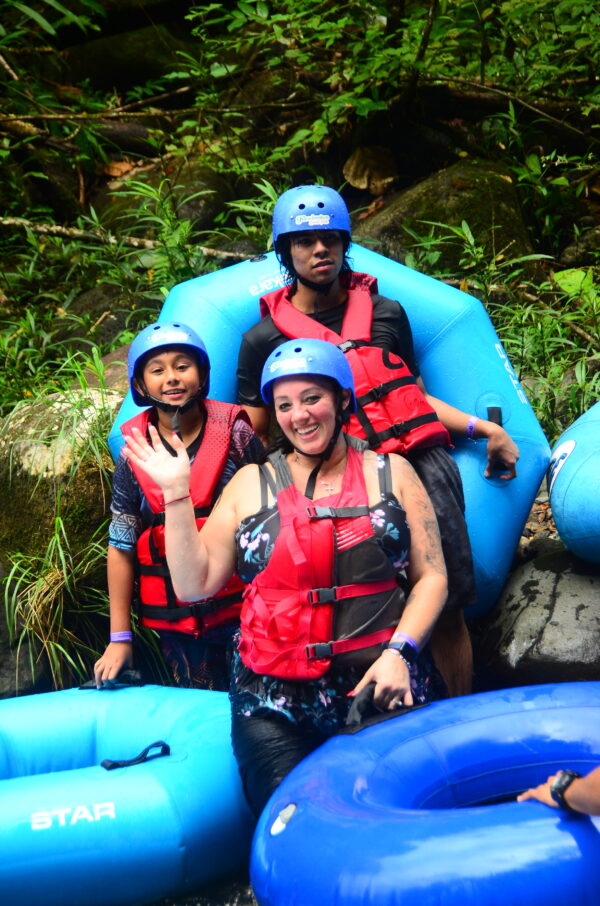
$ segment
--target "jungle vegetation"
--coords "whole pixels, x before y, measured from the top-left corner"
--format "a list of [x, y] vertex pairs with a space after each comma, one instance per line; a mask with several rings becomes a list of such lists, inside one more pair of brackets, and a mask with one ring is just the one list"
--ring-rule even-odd
[[[407, 263], [474, 293], [485, 303], [519, 374], [526, 379], [530, 397], [550, 441], [599, 398], [599, 239], [573, 268], [560, 263], [564, 249], [600, 229], [600, 10], [593, 0], [342, 0], [334, 4], [320, 0], [229, 0], [225, 3], [172, 3], [178, 22], [178, 39], [163, 66], [112, 76], [73, 68], [74, 49], [124, 30], [135, 11], [158, 33], [165, 4], [75, 0], [5, 0], [0, 5], [0, 161], [0, 415], [6, 416], [24, 399], [39, 399], [102, 375], [102, 356], [130, 341], [139, 328], [155, 317], [172, 285], [270, 247], [270, 211], [279, 191], [301, 181], [322, 181], [344, 190], [341, 166], [349, 148], [376, 132], [401, 148], [403, 130], [419, 123], [435, 130], [454, 154], [476, 154], [504, 163], [514, 176], [541, 271], [536, 282], [502, 255], [490, 256], [478, 243], [467, 223], [424, 225]], [[198, 160], [227, 187], [220, 208], [200, 231], [190, 214], [196, 193], [179, 185], [185, 167]], [[122, 316], [118, 331], [107, 336], [97, 315], [84, 314], [76, 304], [83, 291], [112, 286]], [[34, 585], [41, 565], [16, 559], [5, 603], [14, 634], [28, 621], [17, 593]], [[59, 573], [75, 569], [57, 509], [57, 534], [49, 549]], [[460, 269], [451, 274], [439, 269], [439, 248], [450, 241], [462, 249]], [[103, 550], [94, 526], [88, 553], [79, 557], [83, 576], [99, 563]], [[56, 677], [83, 671], [86, 658], [68, 660], [57, 659]], [[59, 595], [76, 596], [71, 580], [60, 585]], [[99, 204], [110, 185], [110, 204]]]

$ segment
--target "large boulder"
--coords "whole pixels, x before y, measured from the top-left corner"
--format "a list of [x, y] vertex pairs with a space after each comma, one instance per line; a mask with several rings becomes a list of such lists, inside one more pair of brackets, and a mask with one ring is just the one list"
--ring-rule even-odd
[[[123, 395], [117, 391], [96, 388], [78, 389], [68, 393], [52, 394], [45, 399], [24, 402], [0, 423], [0, 487], [4, 504], [0, 532], [0, 568], [4, 577], [12, 580], [5, 586], [7, 609], [0, 609], [0, 650], [4, 667], [0, 676], [0, 697], [47, 686], [50, 674], [56, 686], [70, 673], [69, 659], [82, 664], [93, 648], [95, 636], [101, 637], [95, 615], [105, 606], [89, 604], [104, 581], [104, 538], [101, 532], [108, 510], [111, 462], [105, 439]], [[35, 680], [29, 668], [29, 653], [37, 664]], [[78, 594], [84, 587], [93, 591], [82, 599]], [[19, 651], [18, 639], [24, 640]]]
[[540, 544], [535, 556], [515, 569], [511, 575], [495, 610], [476, 627], [474, 643], [480, 672], [485, 676], [484, 685], [511, 686], [536, 683], [590, 680], [600, 680], [600, 568], [585, 564], [569, 553], [559, 540], [547, 540]]
[[[499, 164], [468, 158], [451, 165], [410, 188], [390, 196], [382, 207], [371, 216], [361, 221], [353, 232], [356, 241], [374, 246], [376, 250], [393, 259], [404, 263], [415, 242], [406, 228], [422, 236], [427, 236], [432, 228], [427, 223], [434, 222], [460, 228], [463, 221], [467, 223], [477, 246], [481, 246], [486, 261], [493, 262], [502, 252], [503, 260], [519, 257], [533, 252], [521, 212], [513, 178], [508, 170]], [[464, 243], [457, 237], [448, 239], [449, 231], [437, 226], [433, 233], [438, 237], [447, 236], [446, 242], [435, 244], [436, 269], [455, 273], [468, 271], [469, 263], [466, 259]]]

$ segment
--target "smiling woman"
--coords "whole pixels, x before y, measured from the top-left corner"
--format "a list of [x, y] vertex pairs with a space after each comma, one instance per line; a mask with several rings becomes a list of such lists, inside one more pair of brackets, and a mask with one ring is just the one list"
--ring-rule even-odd
[[293, 340], [274, 350], [263, 370], [262, 393], [265, 404], [273, 404], [282, 436], [266, 456], [266, 464], [241, 469], [231, 480], [199, 534], [196, 530], [189, 496], [190, 466], [183, 443], [173, 439], [174, 458], [167, 453], [156, 429], [149, 427], [150, 445], [136, 428], [127, 439], [126, 458], [138, 469], [148, 473], [164, 494], [166, 554], [175, 590], [181, 599], [192, 600], [215, 594], [235, 569], [248, 586], [244, 593], [239, 644], [232, 666], [232, 740], [245, 791], [253, 812], [258, 816], [273, 790], [296, 763], [345, 724], [353, 697], [366, 689], [381, 711], [421, 703], [446, 694], [428, 653], [427, 640], [444, 603], [447, 586], [436, 521], [429, 500], [411, 466], [400, 457], [366, 451], [341, 429], [356, 406], [353, 378], [347, 359], [337, 347], [320, 340]]

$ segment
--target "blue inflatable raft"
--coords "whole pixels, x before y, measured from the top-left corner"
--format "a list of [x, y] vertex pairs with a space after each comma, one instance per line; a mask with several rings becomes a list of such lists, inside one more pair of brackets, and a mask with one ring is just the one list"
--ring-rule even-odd
[[[487, 419], [490, 406], [501, 411], [503, 423], [521, 450], [517, 479], [509, 482], [483, 478], [486, 462], [484, 441], [457, 440], [453, 453], [461, 472], [465, 493], [468, 525], [474, 559], [479, 603], [469, 612], [472, 617], [490, 609], [502, 589], [526, 520], [546, 469], [550, 449], [515, 373], [482, 304], [477, 299], [353, 243], [350, 254], [354, 269], [377, 276], [381, 293], [400, 302], [407, 311], [413, 330], [416, 352], [426, 386], [431, 393], [467, 412]], [[211, 361], [211, 396], [226, 401], [236, 401], [236, 364], [242, 333], [259, 320], [259, 296], [283, 284], [281, 272], [273, 252], [252, 260], [179, 284], [169, 292], [159, 320], [182, 321], [194, 328], [205, 341]], [[108, 437], [114, 458], [123, 442], [119, 426], [139, 411], [129, 394]]]
[[558, 532], [566, 547], [583, 560], [600, 564], [600, 402], [598, 402], [564, 432], [553, 447], [547, 477], [551, 508]]
[[[148, 685], [100, 690], [70, 690], [1, 701], [0, 705], [0, 903], [22, 906], [131, 906], [191, 892], [199, 886], [247, 866], [253, 821], [246, 807], [230, 742], [230, 712], [227, 694]], [[122, 760], [134, 760], [150, 747], [143, 762], [118, 767]]]
[[545, 906], [597, 906], [600, 900], [600, 818], [572, 815], [535, 802], [516, 803], [517, 793], [540, 783], [558, 769], [571, 768], [585, 774], [600, 763], [600, 683], [589, 682], [510, 689], [439, 702], [357, 732], [329, 740], [293, 770], [272, 796], [256, 827], [251, 858], [251, 881], [260, 906], [398, 906], [403, 903], [424, 906]]

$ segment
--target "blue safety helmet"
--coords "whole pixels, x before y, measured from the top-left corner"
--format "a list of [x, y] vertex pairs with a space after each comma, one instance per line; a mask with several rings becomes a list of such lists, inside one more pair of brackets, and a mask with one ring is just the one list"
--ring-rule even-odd
[[[149, 325], [140, 332], [131, 343], [128, 355], [128, 376], [132, 395], [135, 403], [139, 406], [158, 405], [158, 401], [139, 393], [134, 384], [134, 378], [140, 381], [143, 361], [149, 353], [155, 352], [161, 348], [173, 346], [188, 347], [201, 368], [205, 369], [206, 373], [204, 384], [195, 399], [207, 397], [209, 390], [210, 364], [208, 355], [205, 345], [195, 331], [185, 324], [180, 322], [157, 322]], [[169, 412], [172, 407], [165, 403], [160, 406]]]
[[318, 339], [294, 339], [286, 342], [275, 349], [267, 359], [263, 368], [261, 382], [261, 392], [264, 402], [271, 405], [273, 401], [273, 381], [283, 377], [319, 376], [334, 380], [342, 390], [346, 389], [350, 390], [350, 400], [346, 411], [350, 414], [356, 411], [356, 399], [352, 371], [344, 353], [334, 344]]
[[277, 250], [277, 241], [283, 235], [295, 232], [303, 232], [311, 230], [336, 230], [347, 233], [348, 242], [351, 234], [350, 217], [345, 203], [339, 193], [330, 187], [318, 185], [306, 185], [289, 189], [280, 196], [276, 203], [273, 213], [272, 233], [274, 246]]

